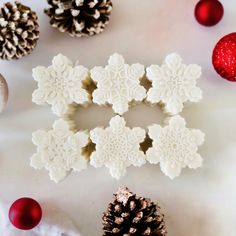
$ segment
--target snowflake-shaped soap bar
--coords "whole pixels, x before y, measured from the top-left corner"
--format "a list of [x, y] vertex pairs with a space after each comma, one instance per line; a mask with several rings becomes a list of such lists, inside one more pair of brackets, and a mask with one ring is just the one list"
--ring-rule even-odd
[[90, 100], [89, 96], [87, 92], [83, 87], [83, 83], [88, 77], [88, 71], [85, 67], [81, 66], [75, 66], [74, 68], [72, 62], [66, 57], [61, 54], [55, 56], [52, 62], [52, 66], [46, 67], [39, 66], [33, 69], [33, 75], [34, 79], [38, 82], [38, 89], [34, 91], [32, 98], [33, 102], [39, 105], [50, 104], [54, 113], [59, 116], [63, 116], [68, 112], [69, 108], [73, 103], [80, 104], [84, 104]]
[[[198, 147], [204, 142], [204, 135], [201, 131], [187, 128], [184, 119], [176, 115], [181, 112], [186, 102], [198, 102], [202, 96], [202, 92], [197, 85], [197, 80], [201, 75], [201, 67], [195, 64], [187, 65], [183, 64], [180, 56], [174, 53], [167, 56], [162, 66], [154, 65], [147, 68], [147, 78], [153, 83], [148, 92], [141, 84], [141, 80], [145, 75], [144, 65], [138, 64], [128, 65], [122, 56], [116, 53], [109, 57], [108, 65], [104, 67], [95, 67], [89, 72], [84, 66], [74, 66], [70, 60], [61, 54], [55, 56], [50, 67], [39, 66], [33, 70], [34, 79], [38, 82], [38, 89], [33, 92], [33, 101], [39, 105], [50, 104], [54, 113], [64, 119], [55, 122], [52, 131], [38, 131], [33, 134], [33, 141], [37, 148], [37, 153], [31, 158], [31, 165], [36, 168], [45, 168], [49, 171], [51, 179], [57, 182], [65, 178], [71, 170], [81, 170], [87, 167], [87, 162], [83, 154], [87, 151], [91, 153], [87, 145], [91, 139], [95, 147], [90, 158], [90, 164], [96, 168], [106, 166], [114, 178], [119, 179], [126, 174], [127, 167], [132, 165], [139, 167], [146, 163], [146, 160], [154, 164], [160, 163], [161, 170], [171, 178], [177, 177], [183, 168], [187, 167], [195, 169], [201, 166], [203, 158], [197, 153]], [[126, 126], [124, 118], [120, 116], [129, 110], [129, 105], [136, 102], [141, 102], [146, 98], [151, 104], [160, 104], [164, 106], [164, 111], [172, 116], [165, 128], [155, 124], [149, 128], [149, 135], [153, 142], [145, 155], [140, 146], [144, 142], [146, 135], [145, 130], [138, 127], [132, 129]], [[90, 137], [84, 132], [76, 132], [71, 126], [76, 126], [72, 115], [76, 110], [75, 105], [83, 105], [90, 101], [91, 94], [93, 103], [100, 105], [111, 105], [115, 113], [119, 114], [111, 119], [109, 127], [103, 128], [95, 128], [90, 133]], [[92, 79], [96, 85], [95, 89], [89, 86]]]
[[124, 118], [117, 115], [110, 120], [110, 126], [104, 129], [98, 128], [93, 129], [90, 133], [90, 137], [92, 142], [96, 144], [96, 150], [92, 153], [90, 162], [92, 166], [96, 167], [100, 167], [104, 165], [110, 169], [110, 173], [114, 178], [118, 179], [125, 175], [126, 171], [126, 168], [132, 165], [139, 167], [146, 163], [145, 156], [143, 152], [140, 147], [140, 143], [144, 142], [145, 136], [145, 131], [140, 128], [135, 128], [131, 129], [127, 127]]
[[144, 87], [140, 85], [140, 80], [145, 74], [144, 66], [140, 64], [135, 64], [131, 65], [125, 64], [124, 58], [120, 54], [114, 53], [109, 59], [108, 64], [105, 68], [101, 67], [96, 67], [91, 70], [91, 76], [97, 85], [97, 89], [92, 94], [94, 102], [100, 105], [108, 104], [112, 105], [113, 110], [117, 113], [121, 115], [127, 111], [129, 107], [129, 103], [133, 101], [142, 101], [146, 96], [146, 91]]
[[152, 83], [152, 88], [148, 91], [146, 100], [154, 104], [159, 103], [163, 104], [166, 112], [174, 115], [180, 113], [183, 109], [184, 103], [188, 101], [193, 102], [198, 102], [202, 97], [202, 92], [200, 88], [196, 86], [197, 79], [201, 76], [201, 67], [195, 64], [186, 65], [182, 63], [182, 60], [180, 56], [174, 53], [166, 56], [165, 62], [162, 66], [154, 65], [147, 68], [147, 77]]
[[155, 125], [149, 127], [149, 136], [153, 141], [153, 147], [147, 151], [147, 159], [150, 163], [155, 164], [160, 163], [161, 171], [172, 179], [180, 175], [181, 169], [187, 167], [195, 169], [201, 166], [203, 161], [201, 156], [197, 152], [198, 146], [204, 142], [204, 134], [199, 130], [186, 128], [186, 124], [185, 119], [179, 116], [175, 116], [169, 119], [169, 124], [163, 128], [160, 126], [155, 124]]
[[33, 142], [37, 147], [37, 153], [32, 156], [31, 161], [31, 166], [37, 169], [40, 169], [44, 167], [49, 171], [50, 178], [56, 182], [62, 181], [71, 170], [77, 171], [81, 171], [87, 167], [87, 162], [86, 158], [82, 154], [82, 149], [88, 144], [89, 135], [84, 132], [79, 132], [75, 133], [71, 131], [69, 126], [67, 122], [61, 119], [56, 121], [53, 126], [53, 129], [47, 132], [42, 130], [37, 131], [33, 133]]

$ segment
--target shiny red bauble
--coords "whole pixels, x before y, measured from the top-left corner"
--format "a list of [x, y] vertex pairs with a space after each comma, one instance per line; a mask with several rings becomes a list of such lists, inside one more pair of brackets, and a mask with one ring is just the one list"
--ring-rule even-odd
[[216, 45], [213, 51], [212, 58], [212, 62], [215, 69], [218, 74], [225, 79], [231, 81], [236, 82], [236, 32], [227, 35], [222, 38]]
[[217, 24], [222, 18], [224, 13], [224, 9], [222, 3], [217, 0], [200, 0], [197, 4], [195, 8], [195, 17], [198, 22], [202, 25], [207, 26], [213, 26]]
[[33, 228], [38, 225], [41, 220], [42, 216], [42, 210], [38, 202], [33, 199], [29, 198], [21, 198], [17, 200], [11, 205], [11, 206], [9, 210], [9, 219], [12, 224], [17, 228], [23, 230], [29, 230]]

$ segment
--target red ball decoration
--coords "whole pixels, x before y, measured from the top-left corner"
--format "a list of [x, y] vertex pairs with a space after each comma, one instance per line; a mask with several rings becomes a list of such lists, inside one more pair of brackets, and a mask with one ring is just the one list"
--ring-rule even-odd
[[200, 0], [197, 4], [195, 8], [195, 17], [200, 24], [206, 26], [213, 26], [217, 24], [222, 18], [224, 13], [224, 9], [222, 3], [217, 0]]
[[42, 216], [42, 210], [38, 202], [33, 199], [29, 198], [21, 198], [17, 200], [11, 205], [11, 206], [9, 210], [9, 219], [12, 224], [17, 228], [23, 230], [29, 230], [33, 228], [38, 225], [41, 220]]
[[212, 60], [213, 65], [217, 73], [222, 77], [227, 80], [231, 81], [236, 82], [236, 33], [232, 33], [223, 37], [216, 45], [213, 51]]

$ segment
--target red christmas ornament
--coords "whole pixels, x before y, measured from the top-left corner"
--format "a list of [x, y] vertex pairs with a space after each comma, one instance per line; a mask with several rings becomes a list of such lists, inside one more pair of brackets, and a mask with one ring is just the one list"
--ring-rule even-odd
[[236, 82], [236, 33], [232, 33], [223, 37], [216, 45], [213, 51], [212, 60], [213, 65], [217, 73], [222, 77], [227, 80], [231, 81]]
[[195, 17], [200, 24], [206, 26], [213, 26], [217, 24], [222, 18], [224, 13], [224, 9], [222, 3], [217, 0], [200, 0], [197, 4], [195, 8]]
[[42, 210], [38, 202], [33, 199], [29, 198], [21, 198], [17, 200], [11, 205], [11, 206], [9, 210], [9, 219], [12, 224], [17, 228], [23, 230], [29, 230], [33, 228], [38, 225], [41, 220], [42, 216]]

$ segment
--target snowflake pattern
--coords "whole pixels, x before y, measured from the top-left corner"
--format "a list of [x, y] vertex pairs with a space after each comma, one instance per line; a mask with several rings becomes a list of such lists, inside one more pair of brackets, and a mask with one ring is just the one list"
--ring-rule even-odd
[[68, 112], [69, 108], [73, 103], [80, 104], [84, 104], [89, 101], [89, 96], [87, 92], [83, 87], [83, 82], [87, 79], [88, 75], [88, 71], [85, 67], [81, 66], [75, 66], [74, 68], [72, 62], [66, 57], [60, 54], [53, 58], [52, 66], [46, 67], [39, 66], [33, 69], [33, 75], [34, 79], [38, 82], [38, 89], [33, 92], [32, 98], [33, 102], [39, 105], [50, 104], [54, 113], [59, 116], [63, 116]]
[[169, 113], [173, 115], [180, 113], [183, 109], [183, 103], [189, 101], [194, 102], [198, 102], [202, 97], [202, 92], [200, 88], [196, 86], [196, 81], [201, 75], [201, 67], [195, 64], [186, 65], [182, 63], [182, 58], [178, 54], [174, 53], [166, 56], [165, 62], [162, 66], [154, 65], [147, 68], [147, 77], [152, 83], [152, 88], [150, 88], [147, 94], [147, 100], [153, 104], [158, 103], [164, 104], [165, 112]]
[[[146, 163], [146, 159], [153, 164], [160, 163], [161, 170], [172, 179], [180, 175], [182, 168], [188, 167], [195, 169], [202, 165], [202, 158], [197, 152], [198, 147], [204, 142], [204, 134], [199, 130], [186, 128], [185, 120], [176, 114], [182, 111], [185, 101], [197, 102], [201, 99], [202, 93], [195, 83], [201, 74], [201, 68], [197, 65], [184, 65], [180, 56], [174, 53], [167, 56], [162, 66], [153, 65], [147, 68], [147, 78], [153, 83], [147, 94], [144, 87], [139, 84], [145, 73], [144, 66], [139, 64], [127, 65], [123, 57], [115, 52], [110, 58], [106, 67], [94, 67], [90, 74], [97, 86], [92, 94], [93, 102], [99, 105], [109, 104], [118, 115], [114, 117], [110, 120], [110, 126], [105, 128], [95, 128], [90, 132], [90, 136], [84, 132], [77, 132], [71, 128], [75, 123], [72, 119], [76, 104], [84, 104], [90, 101], [89, 92], [82, 85], [90, 83], [88, 70], [82, 66], [74, 66], [68, 58], [60, 54], [55, 57], [48, 68], [40, 66], [33, 70], [33, 77], [38, 83], [38, 89], [34, 91], [32, 98], [35, 103], [40, 105], [49, 104], [55, 114], [64, 118], [55, 122], [51, 131], [36, 131], [33, 135], [33, 142], [37, 147], [37, 152], [31, 159], [31, 166], [37, 169], [46, 168], [49, 172], [50, 178], [56, 182], [62, 181], [71, 170], [79, 171], [87, 167], [87, 161], [82, 152], [83, 148], [91, 141], [95, 144], [95, 150], [90, 157], [90, 164], [96, 168], [106, 166], [114, 178], [119, 179], [126, 174], [127, 167], [132, 165], [139, 167]], [[124, 118], [119, 115], [123, 115], [129, 108], [131, 102], [143, 101], [147, 97], [148, 102], [163, 104], [168, 115], [177, 115], [170, 118], [166, 127], [155, 125], [149, 127], [149, 136], [153, 141], [153, 146], [148, 149], [145, 155], [140, 146], [146, 136], [145, 130], [138, 127], [132, 129], [127, 127]]]
[[39, 130], [33, 133], [33, 137], [32, 138], [33, 142], [37, 147], [37, 153], [32, 156], [31, 161], [31, 166], [38, 169], [45, 167], [49, 172], [50, 177], [53, 181], [58, 182], [64, 179], [69, 172], [73, 169], [75, 171], [81, 171], [87, 167], [87, 162], [86, 158], [82, 154], [82, 149], [88, 144], [89, 135], [84, 132], [79, 132], [75, 133], [70, 130], [69, 125], [66, 121], [61, 119], [56, 121], [53, 126], [53, 129], [47, 132], [42, 130]]
[[144, 87], [140, 85], [140, 80], [144, 75], [145, 71], [143, 65], [139, 64], [135, 64], [131, 65], [125, 64], [124, 58], [120, 54], [114, 53], [109, 59], [108, 64], [105, 68], [101, 67], [96, 67], [91, 70], [91, 76], [97, 85], [97, 89], [92, 94], [94, 102], [100, 105], [108, 104], [112, 105], [113, 110], [117, 113], [121, 115], [128, 111], [130, 101], [142, 101], [146, 96], [146, 91]]
[[186, 124], [185, 119], [177, 115], [169, 119], [168, 125], [163, 128], [161, 126], [157, 125], [150, 126], [148, 134], [153, 141], [153, 147], [147, 151], [147, 160], [152, 164], [156, 164], [160, 163], [161, 171], [172, 179], [180, 175], [181, 169], [187, 167], [195, 169], [201, 166], [203, 161], [201, 156], [197, 152], [198, 146], [202, 145], [204, 141], [204, 133], [199, 130], [195, 129], [190, 129], [186, 128]]
[[110, 119], [110, 126], [104, 129], [98, 128], [93, 129], [90, 133], [90, 137], [92, 142], [96, 144], [96, 150], [92, 153], [91, 158], [90, 164], [96, 168], [100, 167], [104, 165], [110, 169], [110, 173], [113, 178], [119, 179], [124, 176], [126, 172], [126, 168], [132, 165], [139, 167], [146, 163], [145, 154], [141, 150], [140, 145], [144, 140], [146, 135], [144, 130], [138, 127], [131, 129], [127, 127], [124, 119], [118, 115]]

